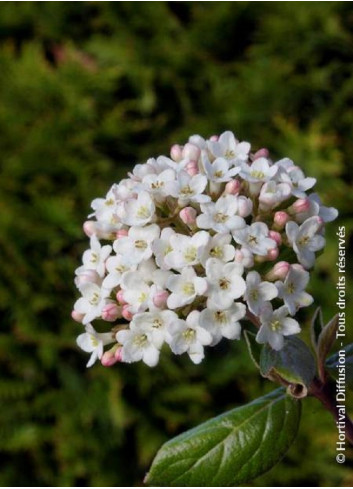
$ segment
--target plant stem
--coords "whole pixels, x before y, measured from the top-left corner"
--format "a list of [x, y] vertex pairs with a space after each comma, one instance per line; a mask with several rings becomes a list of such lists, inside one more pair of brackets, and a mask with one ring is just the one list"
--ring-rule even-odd
[[[309, 394], [318, 399], [328, 411], [330, 411], [336, 421], [343, 421], [339, 416], [339, 412], [336, 404], [335, 393], [333, 386], [327, 382], [323, 382], [317, 378], [314, 378], [309, 390]], [[344, 421], [345, 423], [345, 435], [348, 442], [353, 446], [353, 422], [346, 413]]]

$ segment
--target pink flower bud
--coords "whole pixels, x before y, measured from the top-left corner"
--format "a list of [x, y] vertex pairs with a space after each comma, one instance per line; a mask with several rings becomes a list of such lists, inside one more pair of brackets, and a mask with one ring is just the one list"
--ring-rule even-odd
[[95, 270], [84, 270], [81, 272], [79, 272], [75, 278], [75, 283], [78, 288], [84, 284], [87, 283], [94, 283], [99, 284], [97, 283], [101, 280], [98, 274]]
[[126, 302], [124, 299], [123, 292], [124, 291], [120, 289], [117, 293], [116, 296], [116, 298], [118, 302], [119, 303], [123, 305], [127, 303]]
[[190, 225], [191, 224], [195, 224], [196, 220], [197, 211], [194, 208], [190, 207], [186, 207], [182, 209], [179, 214], [180, 219], [186, 224]]
[[86, 236], [90, 237], [94, 234], [96, 233], [95, 224], [95, 222], [93, 221], [85, 221], [83, 225], [83, 230], [86, 235]]
[[154, 306], [159, 308], [162, 307], [166, 304], [169, 294], [167, 291], [163, 290], [156, 293], [153, 298], [153, 302]]
[[113, 365], [119, 361], [118, 358], [116, 358], [114, 350], [114, 348], [110, 350], [105, 352], [102, 356], [101, 360], [101, 364], [105, 367], [109, 367]]
[[235, 254], [234, 261], [241, 264], [246, 268], [251, 268], [254, 264], [254, 259], [253, 255], [250, 250], [249, 250], [245, 248], [241, 248], [240, 251], [238, 248], [235, 252]]
[[128, 236], [128, 230], [124, 229], [121, 229], [116, 232], [116, 238], [119, 239], [119, 238]]
[[264, 158], [268, 158], [269, 156], [269, 150], [266, 148], [262, 148], [257, 151], [256, 152], [253, 156], [253, 160], [264, 157]]
[[310, 202], [308, 198], [300, 198], [294, 202], [290, 209], [294, 214], [306, 212], [309, 210], [310, 206]]
[[104, 306], [102, 310], [101, 316], [103, 320], [111, 322], [115, 321], [118, 318], [121, 311], [121, 307], [120, 309], [117, 304], [113, 303], [109, 303]]
[[282, 243], [282, 239], [281, 234], [275, 231], [271, 230], [269, 232], [269, 237], [274, 240], [277, 244], [279, 247]]
[[276, 263], [272, 269], [266, 276], [267, 280], [285, 280], [290, 268], [290, 264], [289, 263], [284, 261], [279, 261], [281, 262]]
[[219, 136], [217, 135], [213, 135], [210, 137], [210, 141], [215, 142], [217, 142], [219, 138]]
[[78, 313], [77, 311], [73, 310], [71, 313], [71, 315], [72, 319], [76, 321], [77, 322], [81, 323], [84, 317], [84, 314]]
[[114, 355], [118, 362], [121, 362], [122, 360], [122, 348], [120, 347], [119, 346], [116, 350]]
[[227, 194], [236, 195], [239, 193], [241, 185], [240, 181], [236, 179], [235, 179], [228, 182], [227, 183], [225, 187], [225, 193]]
[[193, 161], [188, 162], [186, 166], [185, 167], [185, 171], [191, 176], [193, 176], [199, 173], [199, 169], [198, 164], [196, 161], [192, 160]]
[[269, 261], [273, 261], [278, 258], [279, 254], [279, 251], [277, 247], [276, 248], [270, 249], [267, 254], [267, 258]]
[[274, 215], [274, 224], [277, 229], [283, 229], [285, 225], [290, 219], [289, 215], [286, 212], [282, 211], [277, 211]]
[[196, 161], [199, 159], [201, 152], [200, 148], [194, 144], [190, 143], [186, 143], [182, 151], [182, 157], [187, 159]]
[[246, 217], [250, 215], [252, 211], [253, 205], [251, 199], [248, 198], [244, 196], [240, 196], [238, 199], [238, 209], [237, 214], [241, 217]]
[[126, 304], [124, 304], [122, 308], [122, 314], [123, 318], [127, 320], [127, 321], [131, 321], [132, 317], [133, 319], [133, 314], [131, 313], [129, 309], [130, 305]]
[[178, 162], [182, 160], [182, 148], [180, 145], [176, 144], [174, 144], [171, 148], [170, 155], [172, 159], [176, 162]]

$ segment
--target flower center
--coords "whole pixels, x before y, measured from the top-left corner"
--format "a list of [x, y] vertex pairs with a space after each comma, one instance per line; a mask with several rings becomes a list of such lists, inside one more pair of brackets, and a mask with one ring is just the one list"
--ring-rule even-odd
[[183, 331], [182, 335], [184, 339], [188, 342], [191, 342], [194, 338], [196, 333], [194, 329], [189, 328], [184, 331]]
[[162, 319], [156, 318], [153, 320], [152, 327], [158, 329], [162, 327], [163, 325], [162, 321], [160, 320]]
[[224, 173], [223, 175], [223, 171], [219, 170], [215, 172], [214, 175], [216, 178], [220, 178], [223, 177]]
[[136, 249], [145, 250], [147, 247], [147, 242], [144, 240], [136, 240], [135, 243], [135, 247]]
[[193, 246], [187, 248], [184, 254], [184, 257], [187, 262], [193, 262], [197, 257], [197, 248]]
[[249, 235], [247, 239], [247, 240], [250, 245], [254, 245], [258, 244], [258, 241], [256, 236], [250, 235]]
[[310, 237], [306, 235], [302, 236], [298, 241], [298, 245], [303, 246], [308, 245], [306, 244], [310, 241]]
[[149, 217], [149, 210], [147, 206], [141, 206], [137, 211], [137, 213], [136, 214], [138, 218], [145, 219]]
[[226, 278], [225, 279], [224, 277], [219, 280], [219, 286], [222, 290], [226, 290], [228, 289], [230, 284], [230, 280]]
[[214, 221], [217, 223], [223, 223], [227, 221], [229, 216], [226, 215], [226, 214], [219, 212], [214, 215]]
[[100, 297], [98, 293], [96, 292], [95, 291], [92, 295], [92, 296], [89, 301], [90, 304], [93, 305], [97, 305], [99, 303]]
[[192, 282], [188, 282], [184, 284], [182, 289], [184, 294], [187, 295], [193, 295], [195, 293], [195, 289], [194, 286]]
[[181, 187], [180, 193], [185, 196], [189, 195], [193, 195], [194, 193], [190, 186], [188, 185], [187, 185], [182, 188]]
[[90, 261], [92, 263], [97, 263], [98, 259], [98, 257], [97, 253], [93, 252], [91, 252], [91, 256]]
[[281, 328], [281, 324], [279, 320], [273, 320], [270, 324], [270, 329], [275, 332], [279, 330]]
[[114, 199], [110, 198], [106, 200], [105, 203], [106, 206], [113, 206], [115, 202], [114, 203]]
[[139, 297], [138, 300], [139, 303], [144, 303], [147, 299], [148, 296], [147, 296], [146, 292], [142, 292]]
[[233, 150], [229, 150], [229, 149], [225, 151], [224, 155], [226, 159], [230, 159], [234, 157], [235, 155], [234, 151]]
[[140, 348], [142, 348], [147, 342], [147, 336], [146, 334], [136, 335], [133, 341], [134, 345], [135, 345]]
[[259, 170], [252, 170], [250, 174], [251, 176], [252, 177], [258, 179], [263, 179], [265, 176], [264, 172], [263, 172]]
[[288, 294], [293, 294], [295, 291], [295, 286], [293, 282], [289, 282], [291, 283], [288, 283], [286, 287]]
[[259, 295], [258, 290], [256, 289], [252, 289], [249, 294], [250, 298], [254, 301], [258, 301]]
[[94, 335], [90, 334], [89, 337], [92, 345], [95, 349], [99, 344], [99, 341], [97, 339]]
[[221, 247], [217, 246], [214, 246], [210, 251], [210, 256], [220, 258], [224, 257], [223, 256], [223, 251]]
[[151, 188], [155, 190], [164, 187], [164, 182], [162, 181], [157, 181], [151, 184]]
[[225, 311], [216, 311], [214, 314], [214, 318], [216, 322], [223, 324], [227, 322], [227, 313], [226, 315]]

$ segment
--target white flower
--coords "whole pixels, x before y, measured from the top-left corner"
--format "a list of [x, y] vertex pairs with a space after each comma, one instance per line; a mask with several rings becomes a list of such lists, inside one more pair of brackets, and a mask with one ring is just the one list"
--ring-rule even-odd
[[152, 224], [144, 227], [133, 226], [129, 229], [128, 236], [117, 239], [114, 243], [114, 249], [117, 254], [123, 255], [125, 261], [129, 266], [138, 264], [144, 260], [149, 259], [152, 255], [152, 250], [151, 246], [154, 240], [158, 238], [161, 230], [157, 224]]
[[211, 334], [199, 325], [200, 312], [195, 310], [188, 315], [185, 321], [181, 319], [178, 319], [171, 323], [168, 328], [169, 336], [168, 342], [173, 353], [178, 354], [188, 353], [192, 361], [196, 364], [200, 363], [204, 357], [204, 346], [208, 345], [212, 342], [212, 338]]
[[156, 348], [160, 349], [165, 340], [169, 325], [174, 321], [179, 319], [175, 312], [167, 310], [156, 310], [152, 312], [147, 312], [141, 313], [134, 315], [132, 322], [137, 328], [144, 329], [148, 332], [151, 342], [157, 347]]
[[161, 233], [160, 238], [155, 240], [152, 244], [152, 250], [154, 254], [157, 265], [163, 270], [169, 269], [170, 267], [166, 262], [166, 258], [169, 253], [173, 251], [170, 241], [171, 237], [175, 235], [175, 231], [172, 228], [168, 227], [163, 229]]
[[291, 186], [287, 183], [276, 183], [275, 181], [271, 180], [265, 183], [262, 187], [259, 195], [260, 207], [262, 209], [270, 209], [274, 208], [282, 202], [287, 199], [288, 199], [291, 194]]
[[248, 158], [251, 145], [247, 142], [238, 142], [232, 132], [226, 131], [220, 135], [217, 141], [208, 141], [208, 148], [215, 158], [219, 157], [223, 157], [233, 163], [240, 161], [246, 161]]
[[173, 189], [173, 184], [175, 181], [175, 172], [171, 169], [167, 169], [157, 175], [155, 174], [149, 174], [144, 177], [142, 181], [143, 186], [147, 191], [153, 195], [153, 197], [159, 201], [164, 199], [166, 196], [170, 195], [170, 193]]
[[205, 294], [207, 287], [207, 283], [206, 279], [197, 276], [195, 270], [191, 267], [184, 267], [180, 275], [172, 275], [167, 282], [167, 288], [173, 293], [168, 297], [167, 304], [170, 309], [175, 309], [192, 303], [196, 297], [196, 296]]
[[284, 281], [285, 282], [277, 281], [275, 284], [278, 289], [278, 297], [282, 299], [284, 303], [287, 307], [290, 315], [294, 315], [300, 307], [305, 307], [311, 305], [313, 301], [313, 297], [304, 291], [310, 279], [309, 273], [300, 267], [293, 265], [290, 269]]
[[277, 247], [276, 242], [272, 239], [268, 237], [269, 230], [266, 224], [261, 222], [256, 222], [248, 226], [243, 229], [233, 231], [233, 236], [235, 241], [240, 244], [244, 247], [249, 249], [252, 253], [257, 255], [266, 256], [269, 250]]
[[236, 250], [234, 260], [235, 262], [240, 264], [244, 267], [247, 268], [251, 268], [254, 264], [254, 257], [252, 253], [249, 249], [245, 247], [241, 247], [241, 248]]
[[292, 318], [288, 318], [288, 310], [286, 306], [283, 306], [273, 312], [271, 303], [267, 303], [263, 309], [260, 318], [261, 326], [257, 334], [256, 339], [257, 343], [269, 343], [272, 348], [276, 350], [282, 349], [284, 342], [283, 337], [299, 333], [301, 329], [297, 321]]
[[206, 154], [203, 154], [202, 162], [205, 173], [209, 181], [218, 183], [227, 182], [240, 172], [240, 167], [230, 168], [229, 162], [224, 158], [219, 157], [211, 164]]
[[148, 366], [153, 367], [157, 365], [159, 358], [159, 349], [163, 341], [162, 339], [158, 340], [156, 335], [153, 335], [149, 325], [137, 324], [132, 320], [130, 324], [130, 328], [125, 330], [119, 331], [116, 335], [117, 342], [122, 345], [122, 361], [125, 362], [130, 363], [142, 360]]
[[170, 237], [170, 244], [173, 251], [169, 252], [165, 257], [165, 262], [168, 268], [180, 269], [186, 266], [194, 265], [200, 262], [200, 256], [210, 239], [209, 233], [205, 231], [199, 231], [191, 237], [179, 234], [175, 234]]
[[286, 232], [289, 242], [296, 254], [300, 263], [306, 268], [310, 268], [314, 265], [315, 259], [315, 251], [322, 249], [325, 245], [325, 238], [322, 236], [317, 234], [321, 226], [320, 220], [315, 216], [308, 219], [299, 227], [298, 224], [293, 221], [289, 221], [286, 225]]
[[91, 283], [87, 283], [82, 285], [80, 289], [82, 297], [77, 300], [74, 305], [74, 310], [79, 313], [83, 315], [82, 324], [86, 325], [96, 318], [100, 317], [103, 308], [106, 303], [106, 300], [110, 293], [107, 289], [100, 288], [97, 284]]
[[86, 366], [90, 367], [94, 364], [97, 359], [101, 359], [103, 352], [103, 346], [104, 346], [115, 341], [111, 333], [97, 333], [91, 324], [87, 324], [85, 327], [86, 332], [78, 336], [76, 341], [78, 346], [84, 351], [92, 354]]
[[278, 170], [277, 164], [271, 166], [269, 160], [263, 157], [257, 159], [250, 165], [243, 163], [239, 175], [245, 180], [252, 183], [266, 182], [272, 179]]
[[244, 295], [244, 300], [247, 301], [248, 307], [251, 312], [257, 316], [259, 315], [265, 303], [277, 297], [278, 293], [277, 287], [273, 284], [269, 282], [265, 281], [261, 282], [261, 277], [259, 273], [255, 271], [252, 271], [247, 274], [246, 281], [246, 291]]
[[308, 200], [309, 208], [306, 212], [302, 212], [296, 213], [295, 218], [297, 222], [302, 223], [307, 219], [314, 216], [318, 216], [325, 222], [330, 222], [336, 219], [338, 215], [338, 210], [332, 207], [328, 207], [321, 205], [321, 199], [317, 193], [313, 193], [308, 196]]
[[90, 249], [85, 251], [82, 258], [83, 264], [85, 268], [90, 270], [94, 270], [98, 273], [100, 277], [104, 277], [105, 267], [105, 261], [110, 254], [112, 249], [111, 245], [104, 245], [102, 248], [99, 241], [94, 234], [90, 239]]
[[217, 232], [222, 233], [226, 233], [230, 231], [243, 228], [245, 225], [244, 219], [236, 215], [238, 208], [238, 200], [236, 196], [230, 195], [224, 195], [218, 199], [216, 203], [212, 202], [205, 204], [201, 204], [201, 209], [202, 213], [197, 217], [196, 222], [198, 227], [204, 229], [212, 229]]
[[106, 261], [106, 266], [108, 273], [103, 281], [102, 286], [107, 289], [111, 290], [116, 287], [120, 284], [124, 273], [136, 270], [137, 266], [135, 265], [127, 265], [126, 260], [122, 255], [118, 255], [112, 256]]
[[206, 263], [209, 258], [216, 258], [224, 262], [228, 262], [234, 259], [235, 253], [235, 248], [230, 244], [232, 239], [231, 234], [227, 233], [219, 233], [214, 236], [210, 238], [206, 246], [203, 248], [200, 260], [203, 266], [205, 267]]
[[147, 283], [148, 279], [145, 274], [140, 271], [131, 271], [125, 273], [122, 278], [121, 283], [121, 289], [123, 290], [123, 294], [124, 300], [130, 305], [129, 309], [132, 314], [145, 311], [148, 308], [150, 299], [151, 289], [150, 285]]
[[[301, 169], [295, 166], [290, 166], [286, 163], [284, 166], [282, 163], [282, 168], [287, 166], [286, 171], [280, 171], [278, 177], [281, 181], [285, 183], [289, 183], [292, 187], [292, 195], [298, 198], [306, 198], [306, 191], [313, 187], [316, 182], [316, 178], [306, 177], [305, 176]], [[281, 165], [281, 162], [276, 163]]]
[[151, 221], [154, 215], [155, 209], [155, 205], [150, 195], [147, 191], [142, 191], [138, 194], [137, 199], [131, 199], [126, 202], [124, 208], [124, 214], [122, 217], [122, 221], [126, 224], [132, 226], [143, 226]]
[[212, 310], [207, 308], [201, 311], [199, 322], [201, 327], [208, 331], [212, 336], [212, 342], [209, 346], [214, 346], [220, 342], [223, 336], [224, 337], [231, 340], [236, 339], [240, 339], [241, 329], [240, 323], [238, 321], [244, 317], [246, 312], [246, 308], [244, 304], [240, 303], [233, 303], [229, 309]]
[[182, 170], [177, 174], [177, 181], [173, 185], [170, 191], [170, 195], [178, 199], [179, 206], [185, 206], [189, 204], [189, 202], [202, 203], [209, 202], [211, 199], [211, 197], [203, 193], [207, 185], [207, 178], [205, 175], [197, 174], [191, 177], [187, 172]]
[[107, 194], [105, 198], [97, 198], [92, 201], [91, 206], [94, 211], [89, 217], [96, 216], [97, 220], [111, 224], [118, 224], [117, 211], [117, 207], [119, 203], [119, 199], [117, 193], [118, 185], [114, 184], [111, 188]]
[[215, 258], [210, 258], [206, 263], [206, 273], [209, 286], [207, 296], [208, 294], [207, 307], [214, 310], [225, 309], [231, 307], [233, 301], [244, 294], [246, 287], [245, 281], [241, 276], [243, 272], [243, 267], [236, 263], [223, 263], [222, 261]]

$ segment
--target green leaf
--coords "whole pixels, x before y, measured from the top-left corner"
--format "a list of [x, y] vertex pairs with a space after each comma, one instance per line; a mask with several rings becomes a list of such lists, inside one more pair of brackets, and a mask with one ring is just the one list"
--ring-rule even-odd
[[281, 459], [292, 443], [296, 435], [300, 419], [300, 401], [295, 400], [285, 394], [282, 387], [244, 406], [234, 409], [208, 421], [180, 435], [164, 444], [158, 453], [145, 480], [149, 486], [235, 486], [251, 480], [270, 469]]
[[336, 379], [338, 378], [340, 374], [339, 369], [343, 367], [345, 371], [341, 371], [341, 375], [345, 375], [345, 381], [346, 385], [349, 389], [353, 391], [353, 343], [346, 346], [327, 359], [326, 363], [326, 367], [332, 376]]
[[271, 380], [276, 381], [287, 387], [288, 393], [297, 398], [306, 397], [308, 388], [314, 377], [316, 372], [315, 361], [313, 356], [306, 344], [296, 336], [284, 338], [284, 345], [282, 349], [278, 351], [273, 349], [267, 344], [262, 349], [260, 360], [260, 368], [261, 374]]
[[315, 312], [312, 318], [310, 331], [311, 335], [311, 342], [315, 351], [317, 351], [318, 338], [324, 326], [323, 324], [323, 320], [321, 307], [318, 307]]
[[248, 348], [249, 354], [253, 362], [257, 368], [260, 368], [259, 361], [260, 363], [261, 346], [260, 344], [256, 342], [255, 338], [257, 338], [255, 334], [249, 331], [245, 330], [243, 330], [243, 332], [246, 344]]
[[331, 349], [336, 339], [336, 334], [338, 326], [338, 313], [325, 325], [318, 337], [317, 352], [318, 368], [321, 380], [324, 380], [325, 374], [325, 363], [327, 356]]

